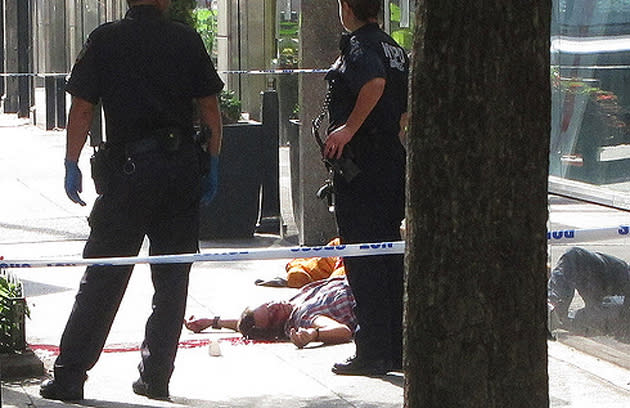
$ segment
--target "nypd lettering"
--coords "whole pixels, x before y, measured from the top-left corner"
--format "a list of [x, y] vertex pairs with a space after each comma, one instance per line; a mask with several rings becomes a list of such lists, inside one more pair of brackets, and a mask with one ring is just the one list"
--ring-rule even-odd
[[398, 70], [404, 73], [405, 69], [405, 60], [406, 62], [405, 54], [403, 49], [387, 43], [383, 41], [381, 44], [386, 58], [389, 60], [390, 67]]

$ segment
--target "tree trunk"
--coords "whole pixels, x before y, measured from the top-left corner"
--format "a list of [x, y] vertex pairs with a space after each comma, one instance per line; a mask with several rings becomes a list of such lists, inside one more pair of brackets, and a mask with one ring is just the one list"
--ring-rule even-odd
[[514, 0], [470, 1], [418, 0], [412, 83], [411, 121], [408, 150], [407, 267], [405, 326], [406, 355], [405, 406], [409, 408], [478, 407], [489, 408], [548, 407], [548, 387], [546, 332], [546, 256], [547, 184], [550, 119], [549, 33], [551, 2]]

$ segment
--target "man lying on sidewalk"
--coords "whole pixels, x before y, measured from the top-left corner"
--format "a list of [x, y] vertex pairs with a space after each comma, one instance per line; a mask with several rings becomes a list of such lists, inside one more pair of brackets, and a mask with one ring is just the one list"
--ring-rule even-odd
[[334, 277], [313, 282], [302, 287], [297, 294], [287, 301], [270, 301], [254, 308], [246, 308], [239, 319], [222, 319], [218, 316], [213, 319], [207, 318], [196, 319], [193, 315], [183, 323], [190, 330], [197, 333], [209, 327], [217, 329], [226, 328], [241, 332], [246, 338], [264, 340], [288, 339], [300, 348], [312, 342], [321, 342], [327, 344], [334, 344], [347, 342], [352, 339], [357, 324], [353, 309], [355, 301], [347, 281], [345, 277]]

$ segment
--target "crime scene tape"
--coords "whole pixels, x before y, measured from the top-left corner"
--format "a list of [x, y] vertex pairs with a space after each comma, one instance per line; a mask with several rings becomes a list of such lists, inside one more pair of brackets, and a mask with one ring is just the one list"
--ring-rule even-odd
[[405, 249], [405, 241], [396, 241], [394, 242], [350, 244], [333, 246], [325, 246], [273, 248], [238, 249], [203, 253], [133, 257], [91, 258], [87, 259], [81, 258], [68, 259], [14, 260], [0, 258], [0, 268], [31, 268], [77, 266], [95, 265], [100, 266], [109, 266], [139, 264], [162, 264], [216, 261], [224, 261], [261, 260], [310, 257], [345, 257], [403, 254]]
[[625, 238], [629, 238], [630, 230], [630, 225], [619, 225], [619, 226], [599, 228], [589, 229], [575, 229], [555, 230], [547, 232], [547, 239], [549, 244], [573, 243], [571, 244], [592, 242], [602, 240]]
[[[188, 254], [164, 255], [137, 257], [87, 258], [14, 260], [0, 256], [0, 268], [36, 268], [82, 266], [92, 265], [99, 266], [108, 266], [142, 264], [161, 264], [207, 262], [211, 261], [220, 262], [300, 258], [319, 257], [347, 257], [404, 254], [405, 250], [405, 241], [395, 241], [393, 242], [350, 244], [332, 246], [310, 246], [277, 248], [231, 249], [230, 250]], [[548, 243], [552, 245], [567, 243], [574, 244], [620, 238], [627, 238], [630, 233], [630, 225], [618, 225], [620, 226], [591, 229], [576, 229], [554, 230], [547, 232]]]

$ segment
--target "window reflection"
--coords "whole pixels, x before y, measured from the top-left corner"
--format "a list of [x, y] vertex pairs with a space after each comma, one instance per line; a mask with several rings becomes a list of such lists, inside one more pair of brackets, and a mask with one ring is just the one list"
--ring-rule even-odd
[[627, 79], [630, 73], [630, 2], [623, 0], [554, 0], [551, 43], [552, 79], [552, 127], [550, 151], [550, 175], [591, 184], [628, 191], [630, 186], [630, 83]]

